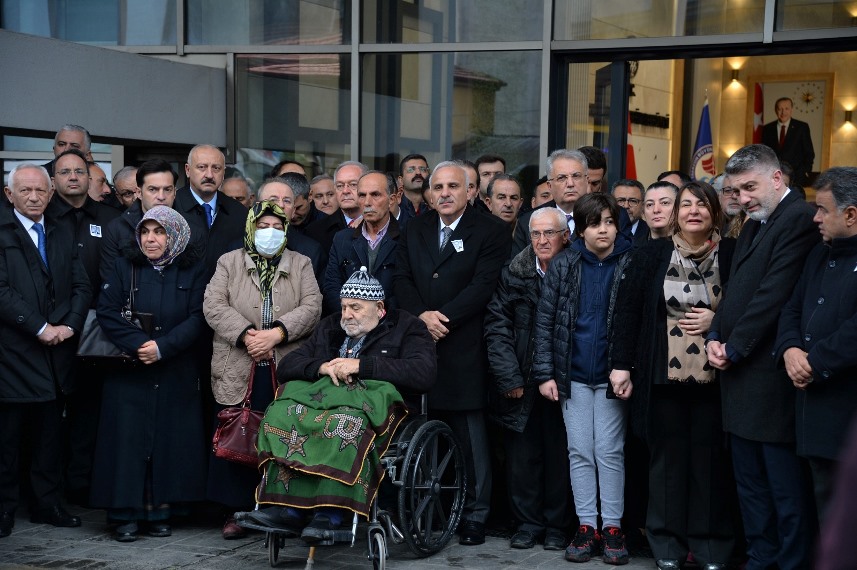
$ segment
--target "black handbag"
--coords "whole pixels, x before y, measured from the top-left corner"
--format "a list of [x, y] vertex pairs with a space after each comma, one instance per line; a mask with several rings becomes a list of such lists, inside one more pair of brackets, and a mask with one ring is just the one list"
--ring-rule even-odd
[[[111, 362], [132, 361], [136, 360], [136, 356], [126, 354], [113, 343], [104, 332], [97, 319], [95, 309], [89, 309], [80, 337], [77, 353], [78, 358], [89, 361], [107, 361]], [[122, 310], [122, 316], [130, 323], [151, 336], [153, 328], [153, 314], [134, 311], [134, 296], [136, 277], [136, 270], [132, 268], [131, 285], [129, 292], [128, 302]]]

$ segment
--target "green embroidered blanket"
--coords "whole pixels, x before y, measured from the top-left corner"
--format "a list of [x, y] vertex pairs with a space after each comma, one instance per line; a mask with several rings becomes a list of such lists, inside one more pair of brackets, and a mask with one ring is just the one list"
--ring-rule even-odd
[[391, 383], [367, 379], [363, 383], [335, 386], [326, 376], [313, 383], [298, 381], [288, 382], [282, 394], [269, 406], [261, 423], [257, 445], [260, 457], [260, 467], [264, 467], [264, 478], [257, 491], [257, 502], [307, 508], [322, 506], [344, 507], [366, 516], [385, 472], [379, 460], [389, 446], [396, 429], [408, 412], [400, 394]]

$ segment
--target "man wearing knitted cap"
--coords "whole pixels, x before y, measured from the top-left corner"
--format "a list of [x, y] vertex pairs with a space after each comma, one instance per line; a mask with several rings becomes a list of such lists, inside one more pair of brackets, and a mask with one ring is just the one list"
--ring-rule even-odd
[[[319, 402], [318, 406], [341, 405], [340, 399], [348, 395], [356, 399], [348, 404], [350, 408], [367, 410], [361, 399], [371, 397], [371, 393], [385, 390], [384, 383], [392, 384], [409, 410], [420, 412], [420, 395], [431, 389], [436, 377], [436, 360], [435, 345], [424, 322], [404, 311], [385, 309], [383, 288], [378, 280], [368, 274], [366, 267], [362, 267], [345, 282], [340, 292], [341, 312], [330, 315], [322, 320], [311, 337], [299, 348], [282, 359], [277, 366], [278, 382], [288, 382], [286, 392], [267, 410], [264, 422], [276, 426], [267, 438], [260, 429], [259, 451], [265, 469], [283, 469], [283, 460], [277, 453], [277, 425], [289, 432], [294, 420], [286, 415], [296, 407], [288, 400], [294, 384], [298, 390], [306, 390], [304, 381], [313, 383], [311, 399]], [[349, 492], [345, 483], [331, 492], [329, 479], [302, 477], [300, 487], [289, 486], [288, 491], [276, 482], [260, 487], [256, 498], [263, 508], [247, 515], [252, 522], [271, 527], [292, 529], [306, 542], [312, 544], [332, 538], [330, 532], [350, 523], [351, 517], [345, 508], [366, 516], [370, 504], [345, 500], [341, 496]], [[309, 479], [318, 479], [316, 495], [306, 491], [314, 483], [303, 483]], [[311, 523], [305, 524], [305, 509], [314, 509]], [[366, 494], [370, 498], [375, 496], [374, 490]]]

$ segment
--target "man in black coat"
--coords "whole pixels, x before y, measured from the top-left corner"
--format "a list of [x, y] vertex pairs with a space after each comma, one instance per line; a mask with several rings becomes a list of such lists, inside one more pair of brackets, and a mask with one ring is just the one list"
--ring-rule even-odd
[[807, 254], [820, 239], [812, 221], [814, 210], [795, 193], [784, 186], [777, 156], [766, 145], [749, 145], [736, 152], [728, 161], [725, 170], [733, 189], [740, 192], [739, 201], [749, 217], [738, 239], [733, 258], [729, 286], [712, 322], [706, 342], [706, 351], [710, 364], [722, 370], [722, 395], [723, 428], [730, 436], [736, 482], [748, 546], [748, 569], [765, 568], [777, 564], [781, 569], [810, 567], [808, 558], [813, 538], [809, 529], [799, 460], [795, 453], [795, 393], [785, 371], [777, 366], [772, 357], [779, 312], [791, 295]]
[[530, 226], [532, 243], [514, 258], [502, 273], [499, 284], [488, 307], [485, 323], [485, 333], [492, 383], [489, 393], [491, 418], [505, 428], [503, 434], [506, 456], [506, 472], [511, 510], [518, 522], [518, 529], [509, 542], [512, 548], [524, 549], [533, 547], [539, 538], [544, 538], [544, 548], [550, 550], [563, 550], [568, 544], [565, 533], [571, 522], [572, 511], [569, 507], [569, 467], [566, 439], [556, 436], [565, 430], [560, 408], [539, 395], [538, 386], [530, 381], [536, 308], [543, 278], [552, 258], [568, 245], [569, 239], [565, 218], [557, 209], [536, 210], [530, 219]]
[[508, 225], [495, 217], [480, 215], [467, 201], [467, 178], [464, 169], [456, 162], [443, 162], [436, 167], [430, 178], [430, 191], [434, 210], [410, 220], [406, 231], [400, 238], [394, 284], [394, 290], [400, 307], [423, 319], [437, 344], [438, 358], [438, 382], [428, 395], [429, 414], [450, 424], [463, 447], [468, 476], [467, 494], [460, 533], [460, 544], [481, 544], [484, 540], [484, 524], [488, 516], [491, 487], [490, 461], [483, 409], [487, 402], [487, 362], [483, 331], [484, 313], [496, 286], [504, 261], [508, 258], [510, 245]]
[[796, 389], [797, 451], [799, 455], [807, 458], [811, 470], [817, 511], [821, 523], [827, 507], [845, 438], [857, 407], [857, 353], [854, 349], [857, 344], [857, 259], [857, 167], [836, 167], [822, 173], [815, 183], [817, 211], [815, 218], [824, 241], [813, 249], [807, 260], [791, 299], [781, 313], [776, 345], [777, 359], [784, 358], [786, 370]]
[[811, 172], [815, 155], [809, 125], [802, 121], [792, 118], [793, 102], [789, 97], [781, 97], [775, 103], [775, 111], [777, 120], [764, 125], [762, 135], [762, 143], [773, 149], [780, 160], [788, 163], [794, 170], [794, 179], [790, 182], [797, 186], [805, 186], [808, 182], [808, 173]]
[[[100, 268], [102, 237], [109, 223], [120, 215], [119, 210], [97, 201], [88, 195], [90, 183], [89, 166], [83, 153], [75, 149], [62, 152], [56, 159], [53, 180], [55, 191], [46, 211], [48, 217], [66, 222], [73, 228], [75, 244], [93, 290], [91, 309], [94, 313], [98, 293], [101, 287]], [[89, 482], [101, 403], [102, 370], [94, 366], [77, 364], [74, 369], [77, 388], [66, 400], [67, 440], [65, 491], [69, 501], [76, 504], [85, 504], [89, 494]]]
[[32, 522], [65, 527], [81, 526], [80, 518], [68, 514], [60, 505], [62, 396], [74, 389], [71, 372], [76, 346], [72, 339], [82, 328], [91, 299], [91, 291], [85, 271], [77, 256], [77, 247], [71, 225], [45, 217], [44, 212], [53, 194], [49, 176], [42, 167], [25, 163], [10, 171], [5, 193], [9, 203], [0, 208], [0, 365], [0, 462], [0, 538], [10, 535], [19, 498], [18, 461], [21, 439], [26, 435], [31, 445], [31, 486], [35, 501], [30, 510]]
[[358, 227], [344, 229], [337, 233], [332, 246], [322, 289], [325, 311], [329, 313], [338, 312], [340, 303], [339, 292], [346, 280], [362, 266], [367, 267], [369, 274], [378, 279], [384, 289], [386, 306], [391, 309], [398, 308], [393, 292], [393, 277], [396, 265], [396, 249], [400, 235], [398, 223], [392, 216], [390, 210], [397, 190], [388, 176], [380, 171], [370, 171], [359, 178], [357, 194], [363, 220]]
[[352, 222], [359, 221], [360, 209], [357, 199], [357, 186], [359, 178], [368, 170], [366, 166], [359, 162], [353, 161], [346, 161], [339, 165], [334, 174], [334, 183], [339, 209], [331, 215], [313, 222], [306, 227], [306, 234], [320, 244], [325, 252], [329, 252], [332, 245], [335, 234], [341, 230], [351, 226]]
[[247, 209], [238, 202], [219, 191], [224, 179], [225, 169], [225, 156], [216, 146], [202, 144], [196, 146], [190, 151], [185, 168], [190, 186], [177, 190], [173, 208], [187, 220], [191, 230], [191, 236], [201, 236], [204, 247], [205, 278], [209, 279], [213, 276], [219, 257], [230, 250], [231, 245], [237, 240], [243, 240], [246, 225]]

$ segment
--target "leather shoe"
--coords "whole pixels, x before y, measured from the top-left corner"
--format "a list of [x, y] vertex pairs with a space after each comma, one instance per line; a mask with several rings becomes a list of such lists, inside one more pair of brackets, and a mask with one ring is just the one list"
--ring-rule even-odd
[[536, 545], [537, 539], [535, 534], [526, 530], [518, 530], [512, 537], [510, 541], [510, 547], [514, 549], [531, 549]]
[[479, 522], [467, 520], [463, 520], [459, 526], [459, 545], [482, 545], [485, 541], [485, 525]]
[[2, 538], [10, 535], [15, 521], [14, 512], [0, 512], [0, 538]]
[[171, 536], [171, 527], [169, 523], [161, 521], [162, 522], [153, 522], [148, 525], [147, 534], [153, 537], [167, 537]]
[[552, 529], [548, 529], [544, 541], [544, 550], [550, 550], [561, 551], [565, 549], [568, 543], [568, 541], [564, 533], [558, 530]]
[[727, 567], [727, 565], [723, 563], [710, 562], [701, 567], [704, 570], [725, 570]]
[[37, 524], [49, 524], [56, 527], [77, 527], [81, 526], [81, 521], [80, 517], [71, 515], [67, 512], [58, 504], [50, 508], [34, 510], [31, 514], [30, 522]]
[[679, 560], [675, 559], [659, 559], [655, 561], [659, 570], [681, 570], [681, 564]]
[[137, 540], [138, 536], [138, 527], [137, 522], [133, 521], [117, 526], [114, 532], [114, 539], [119, 542], [133, 542]]
[[228, 540], [244, 538], [246, 534], [245, 530], [237, 524], [235, 517], [231, 517], [226, 520], [222, 530], [222, 535], [223, 539]]

